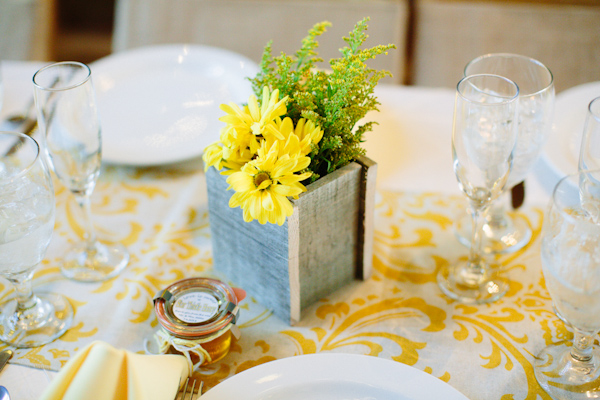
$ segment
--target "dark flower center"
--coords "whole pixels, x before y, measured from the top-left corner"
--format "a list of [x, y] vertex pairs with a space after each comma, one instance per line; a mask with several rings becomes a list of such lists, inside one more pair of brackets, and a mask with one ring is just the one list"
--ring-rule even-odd
[[262, 171], [255, 175], [254, 180], [256, 187], [259, 187], [261, 183], [265, 181], [270, 179], [270, 178], [269, 174], [263, 171]]

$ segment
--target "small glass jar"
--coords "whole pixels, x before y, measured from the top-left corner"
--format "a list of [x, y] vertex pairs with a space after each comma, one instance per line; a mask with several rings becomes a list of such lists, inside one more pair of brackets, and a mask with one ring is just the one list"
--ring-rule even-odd
[[[194, 367], [213, 363], [223, 358], [229, 351], [232, 333], [237, 337], [239, 331], [235, 325], [239, 313], [238, 300], [234, 291], [230, 286], [218, 280], [207, 278], [189, 278], [174, 283], [158, 293], [154, 299], [155, 311], [165, 337], [170, 346], [167, 352], [184, 354], [191, 362]], [[185, 349], [195, 347], [199, 351], [186, 351]]]

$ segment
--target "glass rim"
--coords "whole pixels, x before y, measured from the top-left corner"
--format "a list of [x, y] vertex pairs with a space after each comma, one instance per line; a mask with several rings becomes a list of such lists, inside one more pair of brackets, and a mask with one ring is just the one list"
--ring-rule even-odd
[[[598, 174], [600, 177], [600, 169], [593, 169], [591, 170], [582, 170], [575, 173], [569, 174], [561, 178], [556, 184], [552, 191], [551, 200], [551, 204], [550, 208], [556, 208], [559, 213], [566, 219], [572, 221], [577, 221], [588, 222], [573, 216], [573, 214], [566, 212], [563, 207], [557, 205], [562, 203], [557, 201], [559, 189], [569, 184], [566, 182], [570, 180], [585, 174]], [[589, 223], [596, 225], [596, 224], [590, 221]], [[579, 188], [579, 186], [576, 187]]]
[[554, 86], [554, 76], [551, 70], [544, 64], [538, 60], [531, 57], [513, 53], [488, 53], [477, 57], [468, 62], [465, 67], [463, 73], [466, 78], [467, 72], [468, 67], [478, 61], [494, 57], [510, 57], [529, 61], [541, 67], [548, 72], [550, 79], [550, 83], [543, 88], [535, 92], [531, 93], [520, 93], [520, 95], [527, 96], [534, 96], [549, 90]]
[[[493, 74], [475, 74], [473, 75], [465, 76], [459, 80], [456, 86], [456, 93], [464, 100], [470, 103], [477, 104], [484, 106], [495, 106], [509, 104], [514, 102], [518, 99], [520, 91], [519, 87], [517, 83], [508, 78], [499, 75]], [[462, 83], [469, 80], [481, 77], [486, 77], [497, 78], [506, 82], [510, 85], [514, 86], [516, 90], [515, 96], [503, 96], [499, 95], [495, 97], [497, 97], [504, 100], [498, 103], [484, 103], [475, 101], [467, 97], [461, 92], [460, 88]]]
[[[591, 100], [588, 106], [589, 115], [593, 118], [599, 122], [600, 122], [600, 96]], [[592, 109], [597, 103], [599, 105], [598, 110], [594, 111]]]
[[[68, 90], [76, 88], [83, 85], [91, 79], [91, 71], [90, 67], [86, 64], [81, 62], [73, 61], [61, 61], [63, 62], [58, 62], [47, 65], [39, 69], [33, 76], [33, 83], [35, 87], [41, 90], [55, 92], [59, 92]], [[58, 88], [51, 86], [47, 86], [41, 85], [36, 82], [36, 78], [42, 73], [54, 68], [61, 66], [67, 66], [76, 66], [82, 68], [82, 70], [86, 71], [86, 75], [82, 80], [70, 85], [63, 87]]]
[[[13, 180], [29, 172], [41, 156], [41, 149], [39, 143], [35, 139], [30, 136], [20, 132], [12, 131], [0, 131], [0, 135], [9, 135], [21, 138], [20, 140], [24, 139], [29, 142], [34, 144], [34, 148], [36, 149], [36, 154], [32, 161], [25, 167], [21, 169], [17, 174], [11, 175], [7, 178], [1, 178], [0, 176], [0, 181]], [[5, 156], [1, 157], [4, 158]]]

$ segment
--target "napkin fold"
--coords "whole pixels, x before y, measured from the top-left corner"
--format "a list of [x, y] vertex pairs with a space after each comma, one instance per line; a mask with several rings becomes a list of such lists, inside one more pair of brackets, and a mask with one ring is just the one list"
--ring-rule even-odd
[[180, 387], [188, 377], [188, 367], [186, 358], [180, 355], [144, 355], [114, 348], [105, 342], [95, 341], [77, 352], [63, 367], [50, 384], [39, 400], [79, 400], [83, 399], [106, 400], [172, 400]]

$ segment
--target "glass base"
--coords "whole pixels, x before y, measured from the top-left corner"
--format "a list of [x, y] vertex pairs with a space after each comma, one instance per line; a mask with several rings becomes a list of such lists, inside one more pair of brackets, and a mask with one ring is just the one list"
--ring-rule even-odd
[[[532, 236], [532, 232], [526, 220], [521, 217], [517, 216], [512, 217], [506, 214], [503, 219], [494, 223], [491, 222], [487, 215], [482, 230], [482, 251], [487, 254], [504, 254], [516, 252], [528, 244]], [[469, 249], [471, 241], [472, 224], [471, 217], [465, 213], [461, 218], [457, 219], [454, 226], [456, 238]]]
[[444, 294], [453, 299], [468, 304], [482, 304], [494, 302], [503, 296], [507, 291], [509, 286], [508, 281], [503, 272], [492, 269], [482, 276], [474, 276], [468, 273], [467, 262], [463, 262], [453, 266], [444, 266], [438, 271], [437, 278], [438, 285]]
[[73, 318], [73, 310], [71, 304], [63, 296], [51, 293], [37, 293], [34, 305], [26, 310], [17, 312], [17, 302], [15, 298], [10, 300], [0, 306], [0, 340], [18, 348], [26, 348], [37, 347], [51, 342], [61, 336], [70, 328]]
[[98, 282], [110, 279], [116, 276], [127, 266], [129, 259], [129, 255], [125, 247], [120, 244], [110, 245], [111, 246], [96, 242], [92, 250], [88, 249], [85, 243], [81, 243], [75, 246], [64, 258], [64, 263], [61, 267], [61, 271], [66, 278], [84, 282]]
[[579, 400], [580, 399], [600, 399], [600, 350], [594, 346], [591, 360], [587, 362], [575, 360], [570, 354], [571, 348], [564, 343], [548, 346], [537, 355], [534, 362], [534, 371], [537, 380], [544, 390], [554, 399], [560, 400], [565, 399]]

